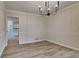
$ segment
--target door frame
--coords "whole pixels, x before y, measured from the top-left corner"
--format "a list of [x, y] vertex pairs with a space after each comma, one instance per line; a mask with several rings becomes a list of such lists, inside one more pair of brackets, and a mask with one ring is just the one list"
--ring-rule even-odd
[[[20, 17], [21, 16], [11, 15], [6, 15], [6, 23], [5, 21], [6, 25], [6, 43], [7, 41], [6, 46], [8, 45], [8, 34], [7, 36], [8, 29], [7, 31], [8, 27], [7, 29], [8, 21], [7, 17], [9, 16], [13, 17], [17, 17], [19, 21]], [[19, 27], [20, 29], [20, 24]], [[19, 38], [18, 39], [19, 41]]]

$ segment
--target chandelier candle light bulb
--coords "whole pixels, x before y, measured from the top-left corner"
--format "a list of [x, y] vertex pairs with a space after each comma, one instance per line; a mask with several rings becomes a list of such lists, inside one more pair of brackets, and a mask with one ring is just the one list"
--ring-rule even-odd
[[41, 8], [40, 4], [38, 7]]
[[48, 11], [50, 11], [50, 8], [48, 8]]
[[58, 7], [57, 3], [55, 6], [56, 7]]

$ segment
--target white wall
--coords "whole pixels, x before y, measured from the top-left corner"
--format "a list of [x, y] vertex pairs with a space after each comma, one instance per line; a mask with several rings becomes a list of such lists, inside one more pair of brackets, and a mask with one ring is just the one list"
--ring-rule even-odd
[[[45, 25], [45, 21], [43, 16], [33, 14], [20, 12], [16, 11], [12, 11], [8, 10], [10, 11], [6, 11], [6, 14], [9, 16], [19, 17], [19, 29], [20, 27], [19, 32], [19, 42], [20, 44], [27, 43], [31, 42], [40, 41], [46, 37], [44, 35], [45, 31], [45, 27], [44, 29]], [[37, 39], [39, 40], [36, 40]]]
[[78, 50], [79, 50], [79, 3], [75, 4], [71, 6], [65, 8], [59, 11], [58, 14], [53, 16], [53, 15], [48, 18], [48, 36], [47, 34], [48, 38], [48, 41], [59, 44], [65, 46]]
[[6, 32], [5, 27], [6, 29], [5, 24], [5, 20], [4, 15], [5, 17], [4, 12], [3, 2], [0, 2], [0, 57], [2, 53], [4, 48], [5, 48], [6, 44], [7, 44], [6, 41], [6, 33], [5, 30]]
[[[44, 27], [45, 27], [45, 22], [44, 21], [44, 19], [41, 16], [38, 15], [33, 15], [33, 14], [32, 15], [27, 14], [25, 17], [24, 16], [21, 19], [19, 24], [20, 24], [20, 39], [21, 39], [21, 42], [27, 43], [26, 42], [29, 43], [29, 42], [35, 42], [36, 41], [44, 39]], [[38, 39], [38, 40], [35, 39]], [[24, 19], [23, 19], [24, 18]], [[24, 39], [24, 40], [23, 40]]]

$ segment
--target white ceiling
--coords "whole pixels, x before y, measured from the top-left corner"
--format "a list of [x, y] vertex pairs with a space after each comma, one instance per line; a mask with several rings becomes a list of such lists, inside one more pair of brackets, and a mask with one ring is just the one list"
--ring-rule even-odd
[[[39, 14], [39, 12], [38, 5], [39, 5], [43, 6], [41, 7], [44, 8], [44, 3], [46, 1], [5, 1], [4, 4], [6, 8], [10, 10], [19, 11], [31, 13]], [[79, 1], [60, 1], [60, 9], [63, 8], [64, 8], [70, 5], [78, 2]], [[51, 12], [55, 9], [52, 7], [56, 7], [55, 6], [56, 1], [50, 1], [50, 4]], [[44, 10], [46, 9], [42, 9]]]

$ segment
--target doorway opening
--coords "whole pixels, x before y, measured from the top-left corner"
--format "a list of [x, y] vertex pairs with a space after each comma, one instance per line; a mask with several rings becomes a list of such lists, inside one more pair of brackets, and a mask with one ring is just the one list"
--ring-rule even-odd
[[8, 42], [9, 44], [9, 40], [12, 45], [20, 43], [19, 42], [19, 17], [7, 16], [7, 35]]

